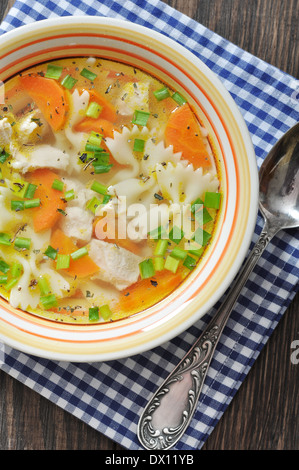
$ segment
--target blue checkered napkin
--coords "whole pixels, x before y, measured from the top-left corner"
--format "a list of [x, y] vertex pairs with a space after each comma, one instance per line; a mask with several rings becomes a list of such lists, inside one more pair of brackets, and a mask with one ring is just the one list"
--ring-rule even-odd
[[[29, 22], [57, 16], [85, 14], [107, 16], [128, 20], [151, 28], [171, 37], [191, 50], [215, 72], [236, 101], [246, 121], [254, 144], [259, 167], [274, 142], [290, 127], [299, 120], [299, 81], [244, 51], [187, 17], [158, 0], [105, 0], [101, 1], [93, 0], [18, 0], [0, 27], [0, 34]], [[91, 426], [128, 449], [141, 449], [136, 434], [136, 427], [141, 412], [151, 394], [183, 356], [211, 318], [217, 306], [187, 331], [165, 344], [143, 354], [121, 360], [95, 364], [56, 362], [29, 356], [3, 345], [0, 349], [0, 368]], [[226, 327], [211, 366], [197, 411], [185, 435], [175, 448], [181, 450], [200, 449], [226, 409], [298, 289], [299, 232], [294, 230], [280, 233], [270, 245], [247, 283]], [[252, 242], [256, 241], [263, 224], [259, 216]]]

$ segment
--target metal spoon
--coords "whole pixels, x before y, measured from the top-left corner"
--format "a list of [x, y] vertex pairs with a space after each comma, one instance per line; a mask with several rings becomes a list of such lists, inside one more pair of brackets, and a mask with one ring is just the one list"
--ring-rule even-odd
[[199, 398], [210, 363], [222, 332], [243, 287], [254, 267], [270, 241], [278, 232], [283, 229], [299, 227], [299, 123], [297, 123], [274, 146], [263, 163], [259, 173], [259, 207], [264, 219], [264, 226], [259, 238], [236, 279], [234, 285], [221, 306], [205, 330], [186, 355], [166, 379], [149, 401], [140, 419], [138, 426], [138, 437], [142, 445], [148, 450], [169, 449], [181, 438], [190, 422], [198, 403]]

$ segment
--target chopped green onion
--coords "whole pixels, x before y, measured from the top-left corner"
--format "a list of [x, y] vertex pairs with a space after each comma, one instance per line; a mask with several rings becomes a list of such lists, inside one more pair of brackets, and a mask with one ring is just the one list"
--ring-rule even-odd
[[154, 255], [159, 256], [164, 256], [166, 252], [168, 245], [168, 240], [166, 239], [159, 239], [156, 246], [154, 251]]
[[8, 277], [7, 275], [0, 275], [0, 285], [5, 284], [7, 283]]
[[87, 110], [86, 111], [86, 116], [92, 118], [97, 119], [101, 113], [102, 109], [102, 106], [95, 102], [91, 102], [88, 106]]
[[188, 255], [185, 260], [183, 264], [186, 267], [190, 270], [194, 269], [196, 266], [196, 260], [192, 257]]
[[75, 196], [74, 189], [73, 189], [66, 191], [64, 195], [64, 199], [67, 201], [73, 200]]
[[182, 229], [176, 226], [174, 226], [170, 232], [169, 235], [169, 239], [175, 243], [177, 244], [181, 241], [184, 236], [184, 233]]
[[165, 268], [164, 267], [165, 262], [163, 257], [161, 256], [156, 256], [153, 261], [154, 261], [154, 265], [155, 271], [161, 271]]
[[6, 283], [5, 288], [6, 291], [10, 291], [18, 282], [19, 279], [17, 278], [12, 278], [11, 280]]
[[197, 221], [198, 221], [199, 225], [203, 225], [213, 220], [213, 218], [207, 209], [203, 206], [200, 206], [202, 207], [198, 210], [195, 210], [194, 212], [194, 216]]
[[215, 209], [219, 209], [220, 205], [221, 197], [221, 193], [211, 192], [206, 192], [205, 195], [205, 200], [204, 202], [206, 207]]
[[155, 91], [154, 94], [154, 95], [158, 101], [160, 101], [164, 99], [169, 97], [170, 95], [169, 89], [165, 87], [165, 86], [160, 89]]
[[53, 247], [49, 245], [44, 254], [50, 258], [54, 260], [56, 259], [58, 250], [54, 249]]
[[24, 196], [24, 198], [28, 199], [32, 199], [34, 196], [35, 192], [38, 186], [31, 183], [29, 183], [26, 189]]
[[199, 227], [195, 232], [195, 233], [192, 238], [195, 242], [202, 246], [205, 246], [208, 242], [211, 237], [211, 234]]
[[171, 256], [175, 258], [180, 260], [184, 260], [187, 256], [187, 252], [181, 248], [177, 246], [172, 250], [171, 255]]
[[55, 294], [47, 294], [49, 295], [44, 295], [40, 297], [40, 302], [42, 305], [45, 310], [46, 308], [46, 310], [57, 306], [57, 300]]
[[64, 187], [64, 183], [61, 180], [55, 179], [52, 184], [52, 188], [57, 190], [59, 191], [63, 191]]
[[99, 310], [101, 316], [104, 320], [108, 320], [112, 315], [111, 309], [110, 308], [108, 304], [101, 306]]
[[98, 164], [94, 163], [93, 166], [95, 175], [96, 174], [101, 174], [108, 173], [113, 166], [112, 164], [106, 165]]
[[51, 292], [51, 291], [50, 287], [46, 278], [42, 276], [41, 275], [38, 279], [38, 285], [42, 296], [46, 296], [50, 294]]
[[142, 152], [144, 151], [145, 141], [142, 139], [137, 139], [137, 137], [134, 141], [134, 143], [133, 150], [137, 152]]
[[204, 250], [204, 248], [203, 247], [197, 248], [196, 244], [194, 247], [192, 247], [188, 248], [188, 253], [189, 253], [195, 256], [199, 257], [203, 254]]
[[69, 74], [65, 76], [61, 82], [61, 85], [65, 88], [71, 90], [74, 86], [76, 84], [77, 80], [72, 77]]
[[[0, 156], [0, 163], [5, 163], [5, 162], [10, 156], [10, 154], [4, 150], [3, 150]], [[13, 126], [13, 124], [10, 125]]]
[[56, 268], [57, 270], [62, 269], [68, 269], [70, 265], [70, 255], [66, 254], [59, 254], [58, 252], [57, 257], [56, 264]]
[[17, 212], [18, 211], [20, 211], [24, 210], [24, 201], [22, 200], [11, 200], [11, 210], [13, 210]]
[[110, 154], [108, 152], [102, 151], [104, 152], [96, 152], [94, 153], [94, 157], [96, 160], [94, 163], [95, 166], [97, 164], [108, 165], [109, 161]]
[[[209, 212], [205, 207], [203, 207], [202, 222], [203, 225], [211, 221], [212, 219], [213, 221], [213, 218]], [[195, 213], [195, 218], [197, 217]]]
[[108, 188], [102, 184], [97, 181], [94, 181], [91, 186], [91, 189], [96, 192], [100, 194], [105, 195], [107, 194]]
[[146, 126], [151, 113], [139, 110], [136, 110], [134, 113], [132, 121], [132, 123], [141, 126]]
[[89, 308], [89, 321], [98, 321], [99, 319], [99, 307], [93, 307]]
[[87, 80], [94, 81], [96, 77], [97, 79], [97, 74], [96, 74], [85, 68], [80, 72], [81, 77], [82, 75], [83, 77], [89, 79]]
[[48, 64], [47, 66], [47, 70], [45, 74], [45, 77], [57, 80], [60, 78], [63, 70], [63, 67], [52, 64]]
[[88, 143], [98, 146], [99, 148], [102, 140], [102, 138], [103, 136], [100, 134], [94, 131], [93, 130], [89, 136], [88, 141]]
[[81, 258], [86, 255], [88, 255], [88, 251], [87, 247], [82, 247], [74, 252], [70, 255], [73, 260], [76, 260]]
[[19, 278], [21, 276], [23, 269], [23, 268], [22, 264], [18, 263], [19, 262], [14, 262], [12, 265], [11, 270], [11, 274], [12, 278]]
[[174, 273], [176, 273], [177, 270], [180, 262], [180, 259], [176, 259], [170, 255], [166, 257], [164, 268]]
[[88, 209], [95, 214], [95, 213], [97, 209], [101, 204], [101, 202], [97, 197], [93, 197], [92, 199], [87, 202], [86, 207]]
[[167, 238], [168, 234], [167, 235], [167, 231], [164, 226], [160, 226], [156, 228], [149, 232], [148, 233], [149, 238], [152, 239], [163, 239]]
[[22, 249], [29, 249], [31, 245], [31, 240], [30, 238], [20, 237], [16, 237], [14, 242], [14, 246], [17, 248]]
[[5, 163], [5, 162], [10, 156], [11, 155], [4, 150], [2, 150], [2, 153], [0, 155], [0, 163]]
[[203, 207], [203, 200], [202, 202], [201, 198], [198, 198], [191, 204], [191, 208], [190, 209], [193, 214], [199, 210]]
[[17, 212], [17, 211], [21, 211], [25, 209], [28, 209], [34, 207], [39, 207], [40, 205], [40, 199], [38, 198], [34, 199], [26, 200], [25, 201], [21, 200], [11, 200], [11, 209]]
[[186, 98], [181, 95], [180, 93], [176, 92], [172, 95], [172, 99], [180, 106], [186, 103], [187, 102]]
[[10, 269], [10, 265], [5, 262], [4, 260], [0, 260], [0, 271], [4, 273], [5, 275]]
[[36, 199], [29, 199], [24, 201], [24, 209], [34, 208], [35, 207], [39, 207], [41, 202], [42, 201], [38, 198], [34, 198]]
[[104, 151], [104, 149], [100, 146], [99, 145], [87, 142], [85, 146], [85, 151], [88, 152], [98, 152], [100, 153]]
[[0, 245], [4, 245], [9, 246], [11, 245], [11, 238], [9, 234], [5, 233], [0, 233]]
[[106, 195], [103, 197], [102, 204], [104, 205], [108, 203], [110, 201], [111, 197], [110, 195]]
[[142, 279], [146, 279], [151, 277], [154, 276], [155, 272], [154, 264], [152, 259], [147, 259], [139, 263], [139, 267], [140, 273]]

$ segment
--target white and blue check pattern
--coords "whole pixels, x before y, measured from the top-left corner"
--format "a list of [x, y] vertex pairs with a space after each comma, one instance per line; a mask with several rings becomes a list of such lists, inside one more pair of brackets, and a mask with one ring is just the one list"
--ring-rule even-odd
[[[216, 73], [235, 100], [245, 119], [254, 145], [259, 166], [274, 143], [285, 131], [299, 120], [299, 81], [244, 51], [201, 25], [158, 0], [56, 0], [17, 0], [0, 27], [0, 34], [27, 23], [51, 17], [82, 14], [108, 16], [131, 21], [151, 28], [171, 37], [188, 48]], [[203, 329], [219, 305], [187, 331], [165, 344], [145, 353], [121, 360], [93, 364], [57, 362], [26, 355], [1, 344], [0, 368], [86, 423], [130, 450], [139, 450], [140, 446], [136, 434], [136, 426], [141, 412], [151, 394], [184, 355]], [[200, 449], [231, 401], [298, 289], [299, 269], [299, 231], [292, 230], [279, 233], [267, 249], [248, 281], [225, 329], [211, 366], [197, 411], [185, 435], [175, 447], [179, 450]], [[259, 215], [253, 241], [257, 239], [263, 224]]]

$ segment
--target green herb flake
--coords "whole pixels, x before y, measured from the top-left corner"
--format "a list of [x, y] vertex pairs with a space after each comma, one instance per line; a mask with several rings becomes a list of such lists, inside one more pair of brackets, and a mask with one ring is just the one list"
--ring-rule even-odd
[[93, 82], [97, 77], [97, 74], [93, 73], [93, 72], [85, 68], [80, 72], [80, 75], [89, 80]]

